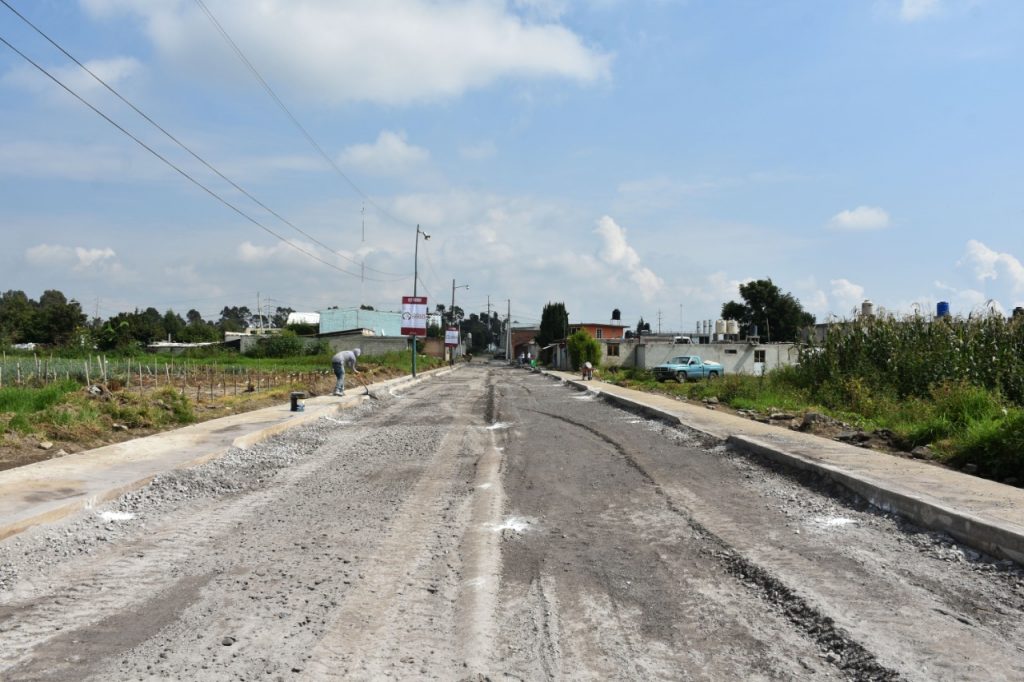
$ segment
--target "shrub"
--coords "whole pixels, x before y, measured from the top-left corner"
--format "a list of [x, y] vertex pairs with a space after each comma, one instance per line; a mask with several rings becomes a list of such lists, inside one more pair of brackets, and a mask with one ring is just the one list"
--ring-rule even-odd
[[601, 344], [596, 339], [592, 338], [586, 330], [581, 329], [570, 336], [567, 340], [567, 346], [570, 360], [574, 369], [579, 369], [584, 363], [589, 361], [595, 367], [599, 364], [601, 353]]
[[1024, 480], [1024, 412], [1015, 410], [1002, 419], [974, 423], [954, 444], [956, 453], [949, 462], [958, 466], [969, 463], [977, 464], [979, 475], [998, 480], [1013, 478], [1019, 483]]
[[255, 358], [283, 358], [303, 355], [305, 351], [305, 344], [295, 333], [289, 330], [284, 330], [279, 333], [261, 338], [256, 342], [255, 346], [246, 352], [247, 356]]

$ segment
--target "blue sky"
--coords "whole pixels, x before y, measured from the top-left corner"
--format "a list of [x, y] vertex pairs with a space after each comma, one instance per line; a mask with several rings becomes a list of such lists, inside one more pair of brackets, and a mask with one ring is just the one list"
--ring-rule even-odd
[[305, 252], [293, 248], [199, 189], [55, 85], [6, 46], [0, 45], [0, 213], [6, 247], [0, 253], [0, 290], [61, 290], [102, 316], [149, 305], [216, 318], [222, 306], [264, 303], [304, 310], [364, 303], [392, 310], [411, 292], [416, 224], [432, 236], [420, 244], [418, 292], [447, 305], [456, 279], [456, 302], [470, 313], [511, 304], [514, 320], [535, 323], [546, 301], [564, 301], [574, 321], [606, 321], [615, 307], [631, 325], [641, 316], [668, 331], [693, 329], [697, 320], [714, 319], [744, 280], [769, 277], [819, 318], [846, 317], [865, 299], [900, 315], [947, 300], [957, 315], [1024, 306], [1023, 167], [1024, 3], [1008, 0], [743, 1], [739, 0], [205, 0], [205, 5], [331, 161], [322, 158], [235, 55], [195, 0], [5, 0], [140, 109], [293, 226], [282, 223], [215, 176], [116, 99], [2, 5], [0, 35], [205, 186]]

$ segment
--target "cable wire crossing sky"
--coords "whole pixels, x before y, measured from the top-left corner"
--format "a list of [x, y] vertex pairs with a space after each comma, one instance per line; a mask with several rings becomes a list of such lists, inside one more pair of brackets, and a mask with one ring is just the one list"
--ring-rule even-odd
[[1024, 306], [1024, 210], [1020, 73], [1024, 72], [1024, 4], [1007, 0], [868, 0], [840, 3], [653, 0], [348, 0], [166, 0], [84, 0], [62, 3], [0, 0], [0, 215], [6, 240], [0, 259], [4, 290], [60, 290], [103, 317], [147, 306], [216, 317], [221, 307], [253, 304], [257, 292], [297, 311], [363, 305], [395, 311], [412, 291], [416, 225], [433, 236], [419, 245], [417, 291], [442, 304], [452, 279], [473, 285], [461, 308], [482, 313], [490, 300], [512, 299], [513, 319], [533, 324], [547, 301], [564, 301], [573, 321], [604, 321], [619, 308], [624, 322], [663, 320], [663, 329], [692, 330], [695, 321], [716, 318], [744, 281], [770, 278], [820, 320], [850, 317], [865, 299], [894, 314], [933, 310], [940, 300], [963, 316]]

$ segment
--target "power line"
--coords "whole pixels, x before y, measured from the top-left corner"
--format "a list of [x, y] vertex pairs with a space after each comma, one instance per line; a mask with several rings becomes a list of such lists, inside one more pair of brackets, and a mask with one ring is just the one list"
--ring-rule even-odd
[[[354, 264], [360, 264], [359, 262], [346, 256], [300, 228], [261, 201], [245, 189], [229, 178], [131, 102], [41, 29], [18, 11], [6, 0], [0, 0], [1, 3], [32, 29], [87, 73], [107, 90], [177, 145], [235, 189], [282, 222], [330, 252]], [[407, 275], [382, 271], [374, 268], [366, 268], [378, 273], [399, 278], [407, 277]], [[395, 281], [368, 278], [374, 281]]]
[[267, 227], [210, 189], [141, 140], [83, 98], [48, 71], [9, 42], [1, 35], [0, 41], [59, 86], [79, 101], [146, 150], [215, 199], [239, 215], [301, 253], [333, 269], [354, 277], [358, 276], [307, 251]]
[[327, 162], [333, 169], [355, 192], [380, 213], [399, 225], [410, 226], [412, 225], [397, 218], [380, 206], [365, 192], [350, 179], [316, 141], [303, 125], [296, 118], [230, 36], [202, 0], [194, 0], [233, 51], [258, 81], [270, 97], [298, 129], [310, 144]]

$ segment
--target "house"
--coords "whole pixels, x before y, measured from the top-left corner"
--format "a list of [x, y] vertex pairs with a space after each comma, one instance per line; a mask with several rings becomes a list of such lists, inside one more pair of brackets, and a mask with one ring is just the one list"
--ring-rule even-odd
[[626, 326], [620, 322], [613, 320], [612, 322], [606, 323], [570, 323], [568, 330], [570, 336], [580, 330], [585, 330], [592, 337], [599, 340], [606, 339], [621, 339], [625, 337]]

